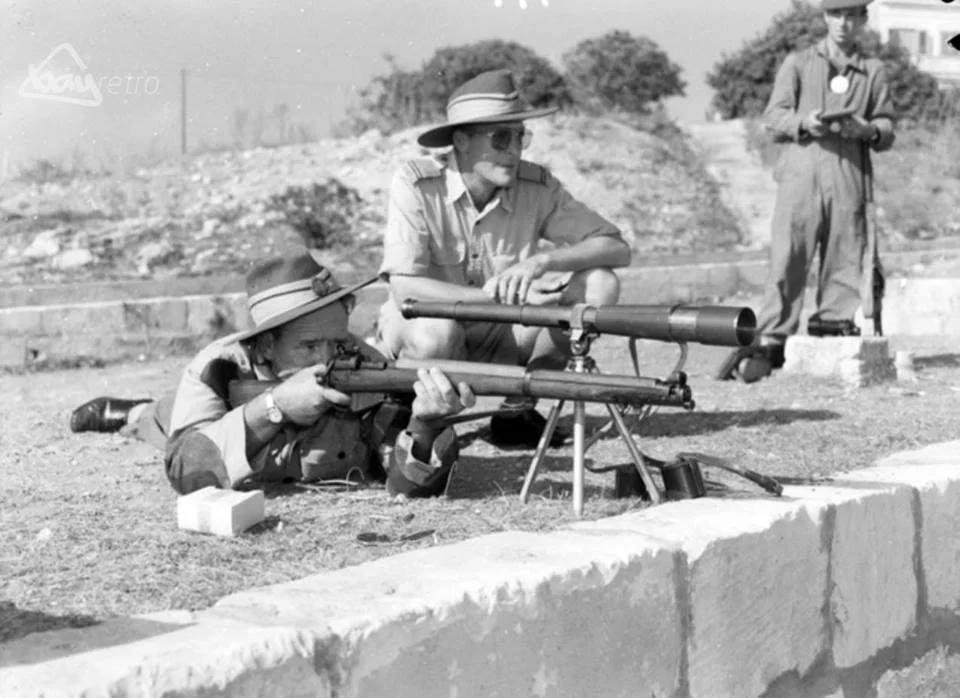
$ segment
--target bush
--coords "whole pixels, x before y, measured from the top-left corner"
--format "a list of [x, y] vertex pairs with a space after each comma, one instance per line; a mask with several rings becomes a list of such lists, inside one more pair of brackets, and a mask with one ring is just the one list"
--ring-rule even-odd
[[439, 49], [423, 67], [424, 96], [430, 121], [444, 119], [448, 98], [456, 87], [483, 72], [501, 68], [510, 70], [523, 99], [530, 107], [539, 108], [552, 106], [569, 107], [574, 101], [564, 78], [549, 62], [530, 49], [514, 42], [506, 42], [499, 40], [487, 40], [463, 46]]
[[510, 70], [525, 102], [535, 108], [550, 106], [568, 107], [573, 104], [573, 98], [562, 75], [547, 61], [528, 48], [513, 42], [488, 40], [467, 45], [440, 49], [418, 70], [402, 70], [390, 54], [385, 56], [389, 69], [387, 73], [374, 77], [370, 84], [360, 91], [358, 104], [349, 110], [346, 119], [335, 128], [338, 134], [358, 134], [373, 128], [387, 133], [444, 119], [447, 101], [456, 87], [485, 71], [504, 68]]
[[289, 186], [283, 193], [271, 195], [267, 203], [267, 209], [282, 213], [286, 222], [301, 235], [306, 246], [313, 249], [326, 249], [351, 242], [353, 229], [362, 199], [356, 191], [331, 178], [325, 183], [314, 182], [311, 187]]
[[[739, 118], [761, 115], [771, 94], [777, 70], [790, 52], [806, 48], [826, 36], [826, 27], [821, 10], [807, 1], [793, 0], [792, 8], [774, 17], [772, 25], [764, 33], [745, 43], [737, 53], [724, 56], [707, 76], [707, 84], [715, 90], [712, 104], [723, 118]], [[919, 120], [936, 108], [942, 98], [933, 77], [915, 67], [906, 51], [899, 47], [883, 43], [875, 32], [866, 31], [862, 45], [864, 54], [883, 59], [890, 83], [891, 97], [899, 118]]]
[[583, 41], [562, 57], [567, 78], [579, 104], [588, 108], [617, 109], [636, 114], [648, 114], [651, 106], [668, 97], [684, 95], [685, 84], [680, 78], [681, 68], [670, 61], [666, 53], [651, 39], [644, 37], [635, 37], [627, 32], [615, 30], [601, 37]]

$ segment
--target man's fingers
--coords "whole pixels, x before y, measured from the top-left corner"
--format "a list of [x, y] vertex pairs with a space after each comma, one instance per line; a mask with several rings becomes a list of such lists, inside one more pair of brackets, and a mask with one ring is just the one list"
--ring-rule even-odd
[[532, 281], [530, 278], [525, 276], [520, 281], [517, 293], [517, 299], [519, 303], [525, 303]]
[[459, 399], [463, 407], [468, 408], [473, 407], [476, 403], [476, 396], [468, 384], [461, 381], [458, 385]]
[[349, 405], [351, 400], [350, 396], [340, 391], [328, 387], [320, 386], [319, 389], [323, 398], [328, 402], [344, 406]]
[[509, 278], [507, 291], [508, 297], [510, 303], [521, 302], [520, 289], [523, 281], [523, 277], [514, 277]]
[[431, 368], [426, 376], [433, 384], [438, 394], [442, 397], [444, 401], [449, 402], [457, 399], [457, 392], [450, 380], [440, 368]]

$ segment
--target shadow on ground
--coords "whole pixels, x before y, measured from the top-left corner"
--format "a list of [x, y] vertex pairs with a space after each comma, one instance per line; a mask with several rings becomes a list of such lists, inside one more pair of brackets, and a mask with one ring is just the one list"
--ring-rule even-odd
[[[58, 616], [38, 611], [18, 609], [15, 604], [5, 601], [0, 601], [0, 642], [9, 642], [23, 637], [32, 633], [69, 628], [81, 628], [97, 624], [99, 620], [91, 616], [72, 614]], [[0, 667], [4, 664], [6, 660], [0, 660]], [[0, 652], [5, 658], [6, 652]]]
[[[635, 417], [628, 414], [625, 420], [628, 427], [636, 433], [648, 437], [689, 436], [713, 433], [733, 427], [747, 428], [758, 426], [785, 425], [801, 421], [825, 421], [839, 419], [843, 415], [829, 410], [779, 409], [762, 410], [703, 412], [705, 411], [685, 412], [676, 411], [655, 413], [644, 419], [637, 430]], [[460, 444], [463, 449], [479, 441], [490, 442], [490, 430], [488, 425], [470, 432], [460, 434]], [[586, 415], [585, 430], [588, 438], [594, 432], [606, 426], [610, 420], [608, 416]], [[574, 421], [571, 414], [558, 419], [558, 429], [572, 435]], [[616, 438], [616, 431], [612, 426], [604, 438]], [[500, 449], [508, 453], [522, 451], [532, 453], [532, 449], [515, 449], [511, 451]]]
[[923, 357], [916, 357], [914, 363], [917, 368], [953, 368], [960, 367], [960, 354], [940, 354], [936, 355]]

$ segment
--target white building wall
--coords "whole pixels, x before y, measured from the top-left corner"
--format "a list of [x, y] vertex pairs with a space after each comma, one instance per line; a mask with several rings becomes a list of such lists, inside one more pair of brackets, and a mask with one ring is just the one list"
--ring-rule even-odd
[[947, 43], [953, 36], [960, 35], [960, 2], [946, 3], [941, 0], [878, 0], [870, 5], [869, 26], [880, 34], [885, 41], [891, 41], [891, 33], [900, 30], [911, 30], [925, 33], [925, 45], [918, 46], [919, 42], [906, 42], [917, 62], [918, 67], [942, 81], [960, 84], [960, 52]]

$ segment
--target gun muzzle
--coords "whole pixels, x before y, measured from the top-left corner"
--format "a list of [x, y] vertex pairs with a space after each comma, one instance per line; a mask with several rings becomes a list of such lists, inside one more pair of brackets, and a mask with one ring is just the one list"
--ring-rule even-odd
[[597, 334], [611, 334], [636, 338], [673, 342], [693, 342], [708, 345], [731, 346], [747, 346], [752, 343], [756, 330], [756, 316], [750, 307], [707, 305], [643, 305], [563, 306], [504, 305], [491, 303], [441, 302], [428, 302], [406, 299], [401, 304], [401, 312], [404, 318], [439, 318], [469, 321], [501, 322], [529, 326], [540, 326], [567, 330], [578, 327]]

